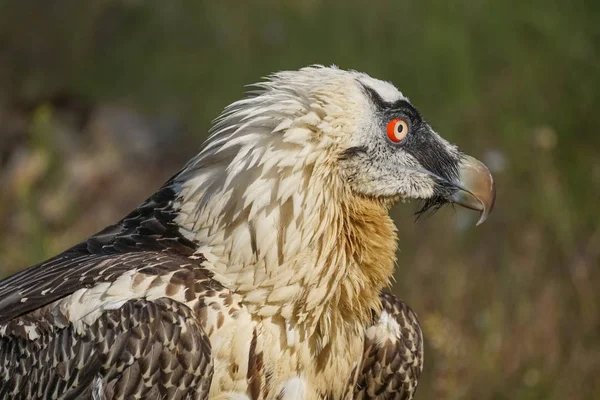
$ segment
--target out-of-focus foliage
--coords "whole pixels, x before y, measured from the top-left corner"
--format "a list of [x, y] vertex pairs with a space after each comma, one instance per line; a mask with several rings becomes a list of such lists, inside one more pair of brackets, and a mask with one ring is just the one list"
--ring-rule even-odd
[[243, 95], [243, 86], [273, 71], [318, 63], [360, 70], [398, 84], [440, 133], [489, 165], [498, 181], [497, 209], [483, 226], [474, 228], [475, 214], [450, 209], [414, 223], [413, 205], [401, 205], [394, 210], [401, 235], [396, 290], [417, 311], [424, 327], [427, 346], [426, 366], [417, 396], [421, 399], [594, 399], [600, 397], [600, 133], [600, 3], [585, 0], [508, 2], [503, 0], [413, 1], [188, 1], [92, 0], [20, 1], [0, 0], [0, 273], [1, 277], [55, 254], [121, 217], [179, 168], [202, 142], [211, 119], [227, 104]]

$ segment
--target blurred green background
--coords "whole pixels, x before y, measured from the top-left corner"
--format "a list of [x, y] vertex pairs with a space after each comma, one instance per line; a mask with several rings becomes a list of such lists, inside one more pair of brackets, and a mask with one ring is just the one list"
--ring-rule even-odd
[[393, 209], [401, 237], [395, 289], [419, 314], [426, 338], [426, 365], [416, 399], [600, 399], [600, 95], [600, 2], [533, 0], [522, 2], [464, 0], [450, 1], [190, 1], [92, 0], [0, 1], [0, 277], [56, 254], [118, 219], [153, 192], [195, 152], [206, 135], [209, 124], [225, 105], [241, 97], [246, 85], [271, 72], [317, 63], [359, 70], [393, 82], [412, 100], [438, 132], [487, 164], [497, 178], [497, 208], [486, 223], [475, 229], [476, 214], [450, 208], [415, 223], [415, 205], [403, 204]]

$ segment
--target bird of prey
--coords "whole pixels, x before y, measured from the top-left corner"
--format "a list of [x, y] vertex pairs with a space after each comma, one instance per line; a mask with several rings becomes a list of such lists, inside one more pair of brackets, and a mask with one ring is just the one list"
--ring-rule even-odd
[[389, 284], [394, 268], [398, 234], [387, 210], [401, 199], [422, 199], [424, 212], [452, 202], [481, 212], [481, 223], [493, 208], [495, 193], [493, 179], [485, 166], [439, 136], [406, 97], [391, 84], [361, 73], [332, 67], [315, 66], [272, 74], [245, 97], [225, 108], [199, 152], [185, 167], [125, 218], [57, 256], [0, 281], [0, 399], [309, 399], [412, 399], [423, 365], [423, 337], [416, 315], [403, 301], [382, 291]]

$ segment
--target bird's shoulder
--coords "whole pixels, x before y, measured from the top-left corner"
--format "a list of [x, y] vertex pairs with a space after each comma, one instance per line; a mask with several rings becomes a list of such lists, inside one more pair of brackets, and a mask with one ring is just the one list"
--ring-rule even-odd
[[188, 269], [208, 280], [210, 273], [200, 267], [204, 260], [202, 255], [194, 254], [195, 244], [181, 235], [175, 222], [176, 211], [173, 207], [176, 195], [174, 190], [167, 184], [119, 222], [114, 224], [58, 255], [50, 259], [28, 268], [0, 281], [0, 324], [70, 295], [81, 289], [89, 289], [101, 283], [110, 283], [126, 272], [138, 271], [142, 274], [160, 276], [180, 270], [183, 275]]
[[[203, 256], [194, 252], [195, 245], [180, 235], [174, 220], [173, 200], [167, 193], [159, 191], [121, 221], [55, 257], [16, 274], [0, 282], [0, 398], [60, 397], [71, 398], [90, 397], [94, 393], [108, 397], [167, 398], [207, 398], [213, 371], [212, 347], [209, 337], [242, 308], [230, 291], [214, 280]], [[173, 381], [185, 382], [184, 388], [172, 385]]]
[[382, 308], [380, 313], [374, 313], [373, 324], [366, 329], [365, 343], [362, 367], [355, 390], [355, 398], [360, 399], [374, 398], [408, 400], [413, 398], [423, 366], [423, 337], [419, 321], [413, 310], [401, 299], [389, 293], [382, 292], [380, 296]]

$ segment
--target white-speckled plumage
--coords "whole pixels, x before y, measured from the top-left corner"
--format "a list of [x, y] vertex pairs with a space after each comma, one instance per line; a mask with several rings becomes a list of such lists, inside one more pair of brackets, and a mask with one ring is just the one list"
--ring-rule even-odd
[[[461, 155], [457, 148], [438, 136], [395, 86], [358, 72], [318, 66], [277, 73], [257, 85], [248, 97], [229, 105], [215, 123], [199, 154], [160, 190], [124, 219], [55, 258], [0, 283], [0, 341], [0, 358], [10, 360], [16, 345], [31, 356], [0, 371], [7, 388], [0, 396], [17, 393], [21, 387], [32, 393], [55, 373], [40, 363], [42, 351], [70, 352], [69, 343], [91, 343], [83, 347], [95, 368], [91, 376], [73, 359], [53, 361], [63, 373], [53, 393], [68, 389], [93, 396], [157, 396], [223, 399], [412, 399], [422, 366], [422, 336], [416, 316], [402, 301], [381, 291], [390, 282], [395, 261], [396, 230], [388, 214], [389, 207], [401, 198], [442, 199], [455, 177]], [[410, 122], [407, 143], [398, 146], [387, 139], [385, 125], [398, 115]], [[128, 341], [125, 362], [118, 355], [107, 343], [112, 339]], [[25, 374], [10, 376], [15, 368], [31, 370]], [[130, 384], [118, 383], [126, 375]]]

